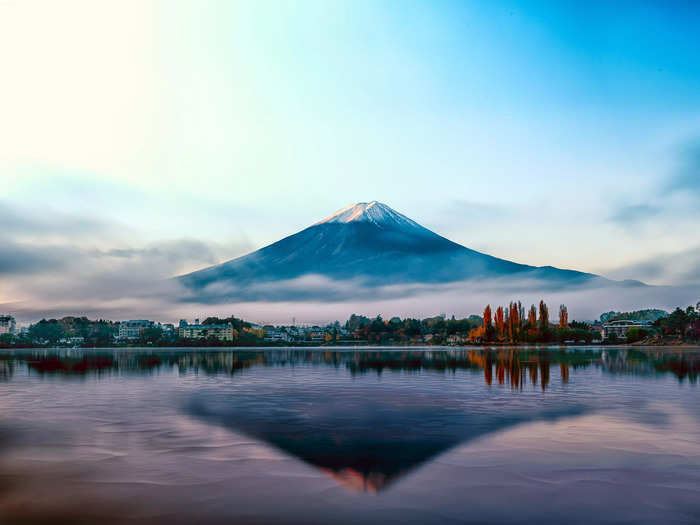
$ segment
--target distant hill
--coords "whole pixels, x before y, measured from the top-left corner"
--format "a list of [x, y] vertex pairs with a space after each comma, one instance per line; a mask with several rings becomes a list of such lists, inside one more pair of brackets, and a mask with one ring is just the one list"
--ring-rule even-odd
[[666, 317], [670, 314], [664, 310], [656, 309], [647, 309], [628, 312], [618, 312], [612, 311], [601, 314], [600, 317], [601, 322], [606, 322], [618, 320], [628, 320], [651, 321], [653, 322], [662, 317]]

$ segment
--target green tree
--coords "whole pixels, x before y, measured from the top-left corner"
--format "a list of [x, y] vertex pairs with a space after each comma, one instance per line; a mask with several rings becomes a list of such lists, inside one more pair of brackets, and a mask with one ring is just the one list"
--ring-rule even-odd
[[31, 340], [45, 340], [52, 344], [54, 344], [60, 339], [67, 336], [66, 329], [55, 319], [45, 320], [47, 319], [43, 319], [35, 324], [30, 326], [29, 332]]
[[680, 308], [676, 308], [666, 319], [665, 324], [667, 328], [671, 333], [679, 335], [683, 335], [688, 324], [688, 317], [687, 313]]
[[142, 334], [140, 339], [144, 342], [148, 343], [155, 344], [163, 337], [163, 331], [161, 327], [157, 326], [152, 326], [143, 330]]
[[640, 341], [646, 338], [649, 334], [648, 330], [640, 327], [634, 327], [636, 328], [631, 328], [627, 330], [625, 335], [628, 343], [632, 343]]
[[591, 326], [588, 323], [576, 321], [571, 321], [569, 324], [570, 328], [575, 329], [590, 330]]

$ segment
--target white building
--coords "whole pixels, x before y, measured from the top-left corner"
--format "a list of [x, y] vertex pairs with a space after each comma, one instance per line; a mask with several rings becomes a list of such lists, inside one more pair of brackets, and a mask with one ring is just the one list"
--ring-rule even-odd
[[139, 339], [143, 334], [145, 330], [154, 326], [153, 321], [143, 320], [130, 320], [121, 322], [119, 326], [118, 339], [121, 340], [132, 340]]
[[16, 323], [14, 317], [10, 315], [2, 315], [0, 318], [0, 334], [15, 334]]
[[184, 320], [181, 320], [178, 329], [178, 336], [183, 339], [202, 339], [215, 338], [221, 341], [226, 341], [231, 342], [234, 338], [234, 332], [232, 324], [228, 323], [224, 324], [200, 324], [198, 318], [193, 325]]
[[285, 329], [279, 327], [275, 327], [270, 325], [263, 326], [264, 338], [264, 342], [291, 342], [292, 338]]
[[58, 342], [60, 344], [75, 346], [79, 346], [83, 344], [84, 344], [84, 337], [80, 336], [75, 336], [77, 337], [71, 337], [59, 339]]
[[616, 320], [603, 323], [601, 335], [603, 339], [610, 339], [610, 337], [614, 335], [618, 339], [626, 339], [626, 333], [629, 329], [636, 328], [650, 328], [653, 324], [649, 321], [625, 320]]

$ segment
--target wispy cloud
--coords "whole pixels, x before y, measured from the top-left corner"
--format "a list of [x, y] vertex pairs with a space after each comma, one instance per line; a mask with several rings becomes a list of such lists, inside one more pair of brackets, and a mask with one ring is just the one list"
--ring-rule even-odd
[[183, 294], [177, 282], [169, 278], [176, 275], [211, 265], [249, 250], [249, 244], [244, 242], [224, 244], [209, 243], [193, 239], [176, 239], [154, 243], [139, 247], [100, 249], [67, 243], [22, 242], [3, 235], [0, 240], [0, 310], [9, 310], [28, 320], [53, 313], [60, 315], [71, 313], [93, 313], [100, 316], [114, 315], [131, 316], [138, 314], [151, 316], [171, 311]]
[[622, 279], [638, 279], [648, 283], [674, 285], [695, 285], [700, 284], [700, 245], [680, 252], [656, 255], [619, 267], [604, 271], [608, 277]]
[[69, 248], [61, 247], [41, 247], [31, 244], [22, 244], [7, 238], [0, 237], [0, 277], [9, 276], [13, 277], [31, 275], [41, 272], [62, 270], [71, 258], [75, 257], [75, 252]]
[[653, 218], [662, 212], [661, 208], [648, 204], [637, 204], [624, 206], [617, 209], [610, 215], [609, 220], [620, 225], [628, 226], [639, 225]]
[[624, 202], [624, 195], [618, 199], [606, 221], [627, 229], [646, 227], [651, 221], [668, 220], [680, 216], [698, 215], [697, 199], [700, 195], [700, 139], [694, 139], [686, 142], [673, 153], [675, 159], [673, 168], [659, 179], [658, 183], [652, 186], [646, 191], [646, 195], [636, 195], [636, 202]]
[[700, 197], [700, 139], [692, 142], [683, 148], [681, 152], [679, 164], [677, 169], [669, 178], [666, 185], [666, 190], [671, 193], [680, 193], [696, 197]]
[[40, 209], [36, 207], [32, 208], [16, 206], [6, 201], [0, 201], [0, 221], [3, 235], [15, 237], [25, 235], [46, 237], [58, 234], [67, 237], [73, 238], [84, 235], [99, 235], [116, 229], [120, 226], [114, 221], [109, 222], [94, 216], [89, 216], [67, 213], [54, 209], [49, 205], [44, 205]]

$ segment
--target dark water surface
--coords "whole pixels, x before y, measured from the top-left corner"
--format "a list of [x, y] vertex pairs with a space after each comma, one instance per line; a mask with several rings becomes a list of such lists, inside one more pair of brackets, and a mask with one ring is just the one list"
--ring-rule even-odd
[[0, 523], [700, 523], [700, 397], [697, 385], [700, 349], [663, 349], [584, 347], [563, 349], [479, 349], [301, 350], [137, 349], [0, 351]]

